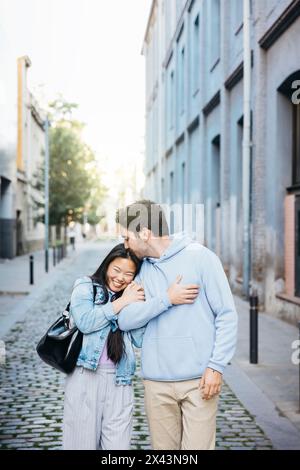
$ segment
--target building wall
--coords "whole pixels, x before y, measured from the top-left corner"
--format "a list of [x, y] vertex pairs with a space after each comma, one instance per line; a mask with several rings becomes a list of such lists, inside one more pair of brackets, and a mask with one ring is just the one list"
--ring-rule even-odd
[[[260, 115], [256, 112], [257, 123], [263, 128], [265, 133], [264, 142], [263, 163], [260, 170], [264, 175], [265, 186], [261, 192], [255, 194], [255, 200], [259, 205], [259, 194], [265, 201], [264, 213], [265, 229], [260, 243], [264, 243], [264, 285], [266, 296], [265, 302], [270, 310], [274, 310], [289, 319], [297, 318], [299, 314], [299, 306], [284, 302], [277, 298], [276, 295], [286, 291], [285, 254], [286, 233], [284, 229], [285, 211], [285, 199], [287, 195], [287, 188], [292, 185], [292, 106], [291, 101], [278, 90], [282, 83], [292, 74], [298, 70], [300, 79], [300, 51], [297, 45], [300, 35], [300, 22], [299, 17], [267, 51], [264, 58], [266, 74], [264, 78], [265, 94], [265, 112]], [[275, 20], [277, 11], [281, 13], [289, 2], [279, 2], [270, 16]], [[270, 18], [265, 22], [270, 26]]]
[[[147, 101], [146, 128], [146, 173], [145, 196], [163, 203], [203, 203], [205, 207], [205, 244], [220, 255], [234, 291], [240, 292], [243, 272], [243, 206], [242, 202], [243, 156], [243, 11], [241, 0], [199, 0], [178, 2], [165, 0], [155, 0], [147, 27], [143, 49], [148, 77], [151, 63], [152, 80], [147, 79], [146, 90]], [[253, 56], [252, 73], [252, 219], [251, 234], [252, 280], [266, 309], [294, 321], [299, 317], [299, 305], [282, 300], [286, 290], [287, 265], [285, 257], [287, 239], [284, 227], [286, 216], [285, 210], [287, 189], [291, 184], [292, 163], [291, 116], [291, 101], [277, 89], [293, 73], [300, 69], [300, 51], [298, 46], [300, 34], [300, 17], [296, 17], [283, 34], [279, 35], [266, 47], [259, 43], [293, 3], [289, 0], [252, 0], [251, 48]], [[290, 228], [294, 224], [290, 222], [285, 225]]]
[[39, 211], [35, 203], [44, 204], [44, 194], [35, 188], [37, 180], [43, 178], [42, 168], [44, 167], [45, 149], [44, 117], [39, 109], [38, 104], [33, 96], [29, 91], [28, 95], [26, 108], [27, 114], [26, 118], [27, 140], [26, 153], [25, 151], [26, 161], [27, 193], [26, 206], [25, 234], [26, 246], [26, 251], [30, 251], [43, 248], [45, 232], [45, 225], [38, 219]]
[[33, 199], [43, 202], [43, 196], [41, 192], [34, 189], [35, 179], [35, 173], [44, 160], [44, 135], [42, 114], [28, 89], [27, 82], [27, 72], [31, 62], [26, 56], [18, 59], [14, 56], [8, 36], [3, 28], [0, 31], [0, 60], [1, 64], [0, 85], [0, 102], [1, 106], [0, 121], [0, 245], [0, 257], [7, 258], [12, 258], [17, 255], [43, 247], [44, 233], [44, 225], [36, 222], [36, 212], [34, 208]]
[[[17, 98], [16, 92], [17, 85], [16, 63], [11, 54], [12, 49], [9, 36], [5, 31], [3, 22], [0, 23], [0, 60], [1, 64], [0, 83], [0, 174], [1, 187], [0, 208], [0, 257], [13, 257], [15, 253], [15, 216], [14, 212], [16, 185], [16, 146]], [[0, 4], [0, 17], [2, 12]]]

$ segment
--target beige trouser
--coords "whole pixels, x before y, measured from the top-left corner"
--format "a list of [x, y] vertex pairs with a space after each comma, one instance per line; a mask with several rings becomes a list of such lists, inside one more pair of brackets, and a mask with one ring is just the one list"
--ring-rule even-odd
[[147, 380], [143, 380], [145, 392], [145, 405], [147, 414], [153, 450], [214, 450], [215, 446], [216, 426], [216, 415], [219, 396], [218, 395], [208, 400], [203, 400], [200, 392], [199, 385], [200, 379], [196, 379], [178, 382], [163, 382]]
[[65, 391], [63, 429], [63, 450], [129, 450], [132, 428], [133, 404], [133, 392], [132, 385], [115, 385], [115, 369], [99, 365], [95, 372], [81, 367], [76, 367], [72, 373], [66, 376]]

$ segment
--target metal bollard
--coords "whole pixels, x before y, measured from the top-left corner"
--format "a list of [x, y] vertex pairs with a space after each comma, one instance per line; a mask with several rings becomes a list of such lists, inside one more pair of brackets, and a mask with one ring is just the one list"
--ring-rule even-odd
[[249, 297], [250, 307], [250, 364], [258, 364], [258, 296], [256, 292], [252, 291]]
[[32, 255], [30, 255], [29, 259], [29, 263], [30, 279], [30, 285], [33, 285], [34, 283], [34, 256]]
[[45, 251], [45, 272], [48, 273], [49, 269], [49, 253], [47, 248]]
[[55, 268], [56, 262], [56, 250], [54, 245], [52, 249], [53, 253], [53, 265]]

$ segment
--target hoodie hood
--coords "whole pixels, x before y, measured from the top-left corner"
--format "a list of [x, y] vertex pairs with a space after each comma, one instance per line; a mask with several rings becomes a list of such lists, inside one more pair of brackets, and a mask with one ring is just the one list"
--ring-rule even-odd
[[171, 242], [169, 246], [160, 258], [154, 258], [152, 257], [146, 258], [149, 262], [153, 264], [157, 264], [171, 258], [172, 257], [181, 251], [190, 244], [192, 240], [191, 239], [185, 232], [181, 232], [170, 236]]

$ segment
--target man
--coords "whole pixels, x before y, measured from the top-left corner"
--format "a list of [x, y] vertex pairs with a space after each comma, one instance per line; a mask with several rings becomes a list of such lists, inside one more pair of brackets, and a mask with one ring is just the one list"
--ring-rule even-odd
[[[215, 445], [217, 404], [222, 383], [222, 376], [224, 369], [234, 354], [237, 331], [237, 316], [233, 299], [227, 279], [218, 257], [207, 248], [183, 235], [179, 237], [170, 237], [165, 216], [160, 205], [144, 200], [135, 203], [117, 212], [116, 220], [119, 224], [125, 247], [131, 249], [143, 262], [141, 270], [135, 282], [143, 285], [147, 301], [134, 303], [124, 308], [119, 314], [118, 323], [121, 330], [126, 331], [145, 326], [142, 348], [142, 374], [145, 391], [145, 404], [153, 448], [167, 450], [177, 449], [188, 450], [214, 449]], [[139, 289], [140, 285], [136, 284], [132, 287]]]
[[70, 227], [69, 230], [69, 235], [70, 243], [73, 249], [74, 252], [75, 249], [75, 241], [76, 233], [73, 227]]

